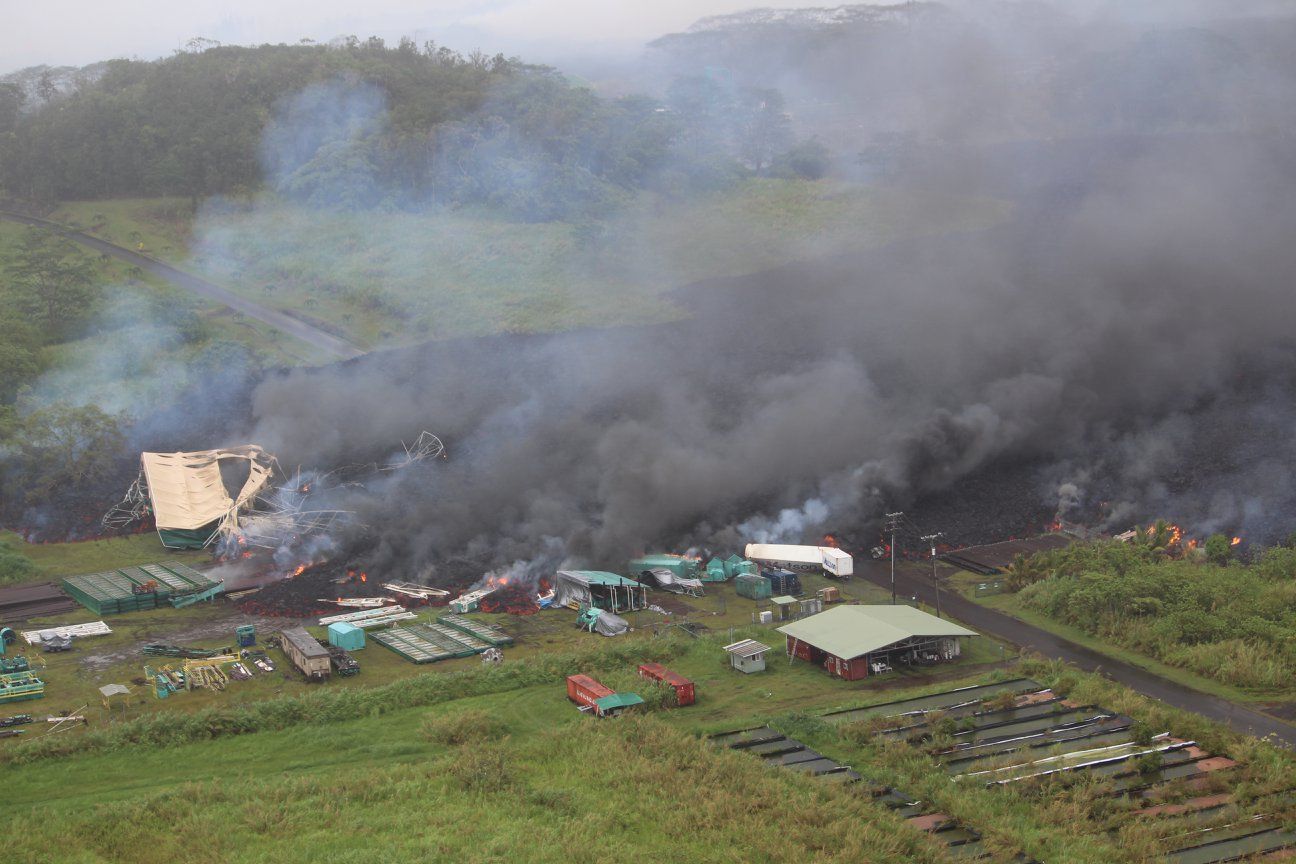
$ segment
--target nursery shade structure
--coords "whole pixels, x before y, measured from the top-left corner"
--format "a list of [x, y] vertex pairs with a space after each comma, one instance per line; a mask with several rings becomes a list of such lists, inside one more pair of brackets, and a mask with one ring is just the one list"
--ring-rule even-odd
[[[141, 453], [141, 469], [145, 480], [158, 534], [164, 546], [179, 549], [203, 548], [219, 533], [231, 533], [239, 527], [239, 514], [249, 506], [270, 481], [274, 468], [274, 458], [255, 445], [245, 445], [224, 449], [188, 452], [164, 453]], [[231, 496], [221, 475], [221, 463], [244, 461], [249, 472], [237, 495]]]

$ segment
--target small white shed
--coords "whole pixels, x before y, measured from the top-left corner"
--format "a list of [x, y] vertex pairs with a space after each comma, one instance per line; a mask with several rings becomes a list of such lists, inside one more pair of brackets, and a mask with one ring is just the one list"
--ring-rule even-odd
[[764, 671], [766, 667], [765, 656], [770, 647], [754, 640], [745, 640], [725, 646], [724, 650], [729, 654], [732, 667], [744, 673], [750, 673]]

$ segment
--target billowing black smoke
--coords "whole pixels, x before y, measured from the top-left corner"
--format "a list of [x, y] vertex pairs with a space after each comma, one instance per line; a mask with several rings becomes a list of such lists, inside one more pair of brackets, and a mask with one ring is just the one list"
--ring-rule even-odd
[[[469, 560], [485, 568], [570, 559], [611, 566], [646, 548], [725, 547], [754, 539], [810, 540], [831, 529], [870, 534], [884, 508], [908, 506], [934, 491], [985, 488], [985, 470], [1010, 473], [1035, 509], [1117, 528], [1164, 514], [1203, 532], [1221, 529], [1269, 540], [1290, 530], [1296, 494], [1285, 468], [1295, 458], [1292, 321], [1296, 319], [1296, 154], [1289, 117], [1263, 113], [1264, 107], [1292, 103], [1292, 70], [1265, 54], [1245, 67], [1261, 114], [1156, 112], [1145, 125], [1128, 116], [1132, 98], [1151, 99], [1145, 62], [1133, 93], [1106, 74], [1108, 118], [1125, 126], [1011, 148], [956, 140], [916, 150], [892, 182], [939, 189], [944, 182], [1001, 195], [1018, 167], [1037, 181], [1013, 187], [1013, 215], [989, 231], [901, 242], [881, 250], [812, 259], [758, 275], [693, 285], [678, 292], [685, 320], [658, 326], [441, 342], [369, 356], [346, 365], [276, 374], [256, 389], [248, 437], [296, 465], [347, 461], [428, 427], [447, 441], [450, 459], [393, 476], [357, 501], [369, 566], [415, 577], [434, 576], [443, 562]], [[1203, 98], [1216, 107], [1239, 92], [1240, 71], [1232, 67], [1216, 92], [1200, 74], [1176, 100]], [[1162, 38], [1154, 43], [1172, 69], [1200, 53], [1200, 38], [1181, 56]], [[1102, 113], [1104, 94], [1089, 88], [1082, 109], [1087, 119]], [[979, 44], [978, 64], [988, 61], [1004, 33]], [[1085, 63], [1094, 64], [1092, 32], [1085, 34]]]

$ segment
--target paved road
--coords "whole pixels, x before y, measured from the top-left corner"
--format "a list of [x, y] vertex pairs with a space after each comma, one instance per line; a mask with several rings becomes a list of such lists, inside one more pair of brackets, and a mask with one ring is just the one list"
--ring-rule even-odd
[[182, 289], [223, 305], [299, 339], [324, 352], [340, 359], [349, 359], [361, 356], [366, 352], [356, 345], [278, 310], [264, 306], [191, 274], [149, 257], [48, 220], [6, 211], [0, 211], [0, 218], [33, 226], [48, 228], [76, 242], [130, 263]]
[[[1144, 695], [1229, 725], [1232, 729], [1259, 737], [1269, 736], [1289, 746], [1296, 746], [1296, 727], [1271, 716], [1173, 682], [1153, 673], [1101, 654], [1008, 615], [975, 603], [950, 590], [941, 590], [942, 611], [974, 628], [1050, 658], [1060, 658], [1088, 671], [1095, 671]], [[915, 596], [924, 603], [935, 606], [935, 594], [929, 574], [907, 565], [896, 568], [897, 593], [904, 598]], [[890, 591], [890, 571], [887, 562], [860, 561], [857, 557], [858, 573]]]

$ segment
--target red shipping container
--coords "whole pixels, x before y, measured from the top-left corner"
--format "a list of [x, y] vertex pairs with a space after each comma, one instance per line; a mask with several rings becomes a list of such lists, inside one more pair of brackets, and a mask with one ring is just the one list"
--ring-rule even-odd
[[615, 694], [613, 691], [591, 677], [577, 674], [567, 677], [567, 695], [573, 702], [596, 710], [595, 700]]
[[646, 663], [639, 666], [639, 675], [668, 684], [675, 690], [678, 706], [684, 706], [695, 704], [695, 687], [692, 681], [667, 669], [659, 663]]

